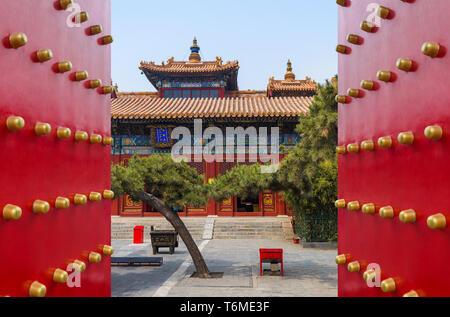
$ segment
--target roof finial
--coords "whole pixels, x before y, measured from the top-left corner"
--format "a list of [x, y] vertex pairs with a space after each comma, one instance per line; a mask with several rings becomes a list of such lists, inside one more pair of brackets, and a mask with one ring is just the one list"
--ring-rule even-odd
[[285, 75], [285, 80], [287, 80], [291, 81], [295, 80], [295, 75], [292, 71], [292, 64], [289, 58], [287, 65], [287, 73]]
[[189, 61], [194, 63], [196, 62], [200, 62], [201, 60], [201, 58], [199, 54], [200, 48], [197, 44], [197, 38], [195, 37], [194, 36], [193, 45], [190, 47], [191, 53], [189, 57]]

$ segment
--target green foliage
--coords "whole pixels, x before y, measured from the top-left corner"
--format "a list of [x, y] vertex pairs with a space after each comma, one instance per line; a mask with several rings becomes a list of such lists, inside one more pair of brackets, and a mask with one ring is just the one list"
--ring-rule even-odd
[[190, 167], [187, 163], [183, 162], [178, 163], [174, 161], [170, 155], [153, 155], [145, 157], [138, 157], [136, 156], [129, 160], [128, 166], [116, 165], [112, 165], [112, 189], [119, 197], [125, 193], [129, 194], [133, 200], [139, 201], [139, 193], [144, 191], [157, 197], [163, 201], [169, 207], [181, 209], [187, 206], [197, 207], [206, 205], [207, 201], [207, 188], [204, 184], [204, 179], [203, 175], [198, 175], [197, 170]]
[[209, 187], [209, 193], [212, 198], [217, 201], [222, 201], [230, 197], [238, 196], [243, 199], [252, 198], [256, 198], [264, 190], [273, 188], [276, 178], [276, 174], [261, 174], [261, 166], [257, 164], [249, 165], [240, 165], [238, 164], [224, 175], [219, 175]]
[[[318, 94], [311, 105], [309, 114], [302, 116], [296, 130], [303, 137], [299, 143], [281, 163], [281, 168], [278, 174], [278, 182], [285, 186], [284, 192], [285, 200], [295, 212], [298, 234], [305, 239], [309, 240], [310, 238], [324, 240], [335, 240], [337, 236], [337, 217], [334, 204], [337, 194], [337, 159], [335, 151], [337, 144], [338, 123], [337, 112], [337, 104], [335, 100], [338, 88], [328, 81], [323, 85], [319, 86]], [[328, 223], [322, 227], [324, 232], [316, 232], [315, 224], [319, 221]]]

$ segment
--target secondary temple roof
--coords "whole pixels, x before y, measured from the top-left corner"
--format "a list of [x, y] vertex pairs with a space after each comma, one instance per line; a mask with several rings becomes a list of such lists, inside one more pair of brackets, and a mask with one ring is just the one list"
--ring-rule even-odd
[[287, 66], [287, 70], [284, 80], [275, 80], [274, 77], [269, 79], [269, 83], [267, 88], [268, 96], [296, 95], [301, 94], [307, 96], [315, 94], [318, 88], [318, 84], [309, 77], [304, 80], [296, 80], [295, 75], [292, 71], [292, 64], [289, 59]]

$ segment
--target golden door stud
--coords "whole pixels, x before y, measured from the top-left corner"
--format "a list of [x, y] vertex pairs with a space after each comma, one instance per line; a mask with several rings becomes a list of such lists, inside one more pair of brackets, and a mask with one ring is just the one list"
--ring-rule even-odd
[[88, 258], [90, 263], [97, 263], [101, 262], [102, 257], [101, 256], [99, 253], [95, 252], [90, 252]]
[[336, 149], [336, 153], [342, 155], [346, 153], [346, 149], [345, 146], [337, 146]]
[[401, 58], [397, 60], [396, 66], [397, 68], [406, 72], [407, 72], [411, 71], [413, 64], [412, 60], [410, 59], [405, 58]]
[[68, 198], [62, 197], [58, 197], [55, 202], [55, 208], [58, 209], [66, 209], [70, 207], [70, 200]]
[[335, 101], [338, 103], [346, 104], [347, 102], [347, 97], [344, 95], [338, 95], [335, 97]]
[[114, 197], [114, 192], [110, 190], [104, 190], [103, 194], [103, 198], [106, 199], [113, 199]]
[[389, 15], [390, 15], [390, 11], [387, 7], [381, 6], [379, 6], [377, 11], [377, 15], [383, 19], [388, 19]]
[[344, 45], [338, 44], [336, 47], [336, 52], [340, 53], [341, 54], [347, 54], [349, 50], [348, 51], [348, 47]]
[[349, 144], [347, 147], [347, 151], [350, 153], [358, 153], [359, 151], [359, 145], [356, 143], [352, 144]]
[[347, 267], [349, 272], [355, 273], [360, 271], [360, 263], [358, 261], [354, 261], [354, 262], [349, 263]]
[[392, 146], [392, 138], [390, 137], [382, 137], [378, 139], [378, 145], [383, 148], [391, 148]]
[[373, 23], [366, 21], [362, 21], [360, 25], [361, 30], [362, 30], [369, 33], [373, 32], [375, 28], [375, 25]]
[[104, 245], [102, 249], [102, 251], [103, 255], [110, 256], [114, 253], [114, 251], [113, 247], [112, 247], [108, 245]]
[[74, 204], [77, 205], [85, 205], [87, 202], [87, 196], [82, 194], [76, 194], [74, 197]]
[[347, 94], [351, 97], [355, 98], [359, 98], [360, 96], [360, 91], [359, 89], [355, 89], [351, 88], [347, 90]]
[[430, 229], [440, 230], [441, 229], [445, 229], [446, 227], [446, 216], [441, 213], [430, 216], [430, 217], [427, 218], [427, 224]]
[[363, 275], [363, 279], [366, 281], [372, 281], [372, 282], [374, 281], [376, 277], [376, 273], [374, 269], [369, 270], [365, 271]]
[[347, 0], [336, 0], [336, 3], [339, 5], [344, 7], [347, 6]]
[[403, 297], [420, 297], [418, 293], [414, 290], [412, 290], [408, 292], [403, 295]]
[[336, 200], [335, 203], [335, 207], [338, 208], [345, 208], [346, 206], [346, 201], [343, 199], [338, 199], [340, 200]]
[[440, 45], [438, 43], [432, 42], [425, 42], [422, 47], [422, 53], [427, 56], [434, 58], [438, 56], [439, 54], [440, 49]]
[[360, 205], [359, 201], [352, 201], [347, 204], [347, 209], [350, 211], [356, 211], [360, 210]]
[[437, 126], [429, 126], [424, 130], [424, 134], [428, 139], [435, 140], [437, 141], [441, 139], [443, 135], [443, 131], [442, 127], [435, 125]]
[[45, 297], [46, 293], [47, 290], [45, 285], [38, 282], [39, 281], [35, 281], [30, 285], [29, 292], [29, 296], [32, 297]]
[[372, 203], [367, 203], [362, 206], [362, 212], [365, 214], [375, 214], [376, 210], [376, 208], [374, 204]]
[[89, 139], [89, 136], [87, 132], [82, 131], [78, 131], [76, 132], [74, 137], [75, 141], [79, 142], [86, 141]]
[[33, 203], [33, 212], [37, 214], [45, 214], [49, 212], [50, 210], [50, 205], [48, 202], [40, 200], [35, 200]]
[[57, 129], [57, 135], [58, 139], [65, 139], [70, 138], [71, 134], [71, 130], [69, 128], [65, 128], [61, 127]]
[[12, 132], [17, 131], [23, 129], [25, 125], [25, 121], [22, 117], [14, 116], [9, 116], [7, 119], [6, 123], [8, 130]]
[[341, 265], [346, 264], [347, 260], [347, 258], [345, 254], [341, 254], [341, 255], [336, 256], [335, 260], [336, 264]]
[[373, 151], [374, 149], [374, 142], [371, 140], [366, 140], [361, 143], [361, 149], [367, 151]]
[[84, 272], [86, 269], [86, 263], [82, 261], [78, 260], [76, 260], [73, 262], [73, 266], [75, 269], [76, 270], [80, 272]]
[[404, 210], [400, 212], [399, 217], [400, 221], [404, 223], [409, 223], [411, 224], [416, 222], [416, 214], [415, 210], [411, 209], [407, 209], [409, 210]]
[[53, 274], [53, 281], [56, 283], [66, 283], [68, 279], [68, 273], [65, 271], [61, 269], [56, 269]]
[[102, 86], [101, 93], [106, 95], [107, 94], [111, 94], [113, 91], [113, 87], [111, 86], [104, 86], [103, 88]]
[[379, 215], [383, 218], [390, 219], [394, 218], [394, 211], [392, 207], [390, 206], [386, 206], [379, 209]]
[[89, 16], [87, 12], [84, 11], [79, 13], [75, 16], [75, 22], [82, 23], [86, 22], [89, 18]]
[[71, 0], [60, 0], [59, 3], [60, 1], [60, 5], [63, 10], [66, 10], [69, 6], [73, 4], [73, 1]]
[[78, 81], [82, 81], [87, 79], [88, 77], [88, 72], [86, 71], [79, 71], [75, 73], [75, 80]]
[[384, 280], [381, 282], [381, 287], [382, 291], [386, 293], [391, 292], [395, 292], [396, 288], [396, 283], [394, 279], [393, 278], [389, 278]]
[[72, 70], [72, 63], [69, 61], [58, 62], [58, 69], [60, 73], [64, 73]]
[[412, 145], [414, 142], [414, 136], [413, 132], [403, 132], [398, 135], [398, 139], [399, 143], [407, 145]]
[[89, 200], [92, 202], [96, 202], [101, 201], [102, 197], [102, 195], [100, 193], [96, 192], [91, 192], [89, 195]]
[[102, 85], [102, 81], [100, 79], [96, 79], [94, 80], [90, 80], [89, 85], [90, 88], [93, 89], [98, 88]]
[[94, 25], [90, 27], [90, 34], [92, 35], [96, 35], [102, 32], [103, 30], [101, 25]]
[[382, 81], [385, 82], [390, 82], [392, 78], [392, 73], [389, 71], [379, 71], [377, 74], [377, 78]]
[[108, 45], [112, 43], [113, 43], [113, 37], [110, 35], [108, 35], [103, 37], [102, 36], [101, 41], [102, 45]]
[[362, 88], [366, 90], [370, 91], [374, 90], [374, 82], [370, 80], [363, 80], [360, 85], [361, 87]]
[[35, 126], [35, 131], [36, 135], [40, 136], [47, 135], [51, 133], [51, 126], [47, 123], [37, 123]]
[[104, 137], [103, 140], [103, 144], [109, 146], [107, 145], [112, 145], [114, 141], [115, 140], [111, 137]]
[[357, 45], [360, 41], [360, 37], [358, 35], [354, 34], [348, 34], [346, 39], [349, 43]]
[[10, 204], [7, 204], [3, 209], [2, 215], [5, 220], [19, 220], [22, 214], [22, 209], [18, 206]]
[[14, 33], [10, 35], [9, 40], [11, 46], [15, 49], [16, 49], [23, 46], [27, 44], [28, 40], [27, 36], [23, 33]]
[[37, 57], [39, 61], [39, 62], [43, 63], [52, 59], [53, 58], [53, 54], [51, 50], [49, 49], [46, 49], [42, 50], [38, 50], [37, 53]]
[[102, 136], [97, 134], [92, 134], [90, 137], [90, 143], [93, 144], [98, 144], [102, 142]]

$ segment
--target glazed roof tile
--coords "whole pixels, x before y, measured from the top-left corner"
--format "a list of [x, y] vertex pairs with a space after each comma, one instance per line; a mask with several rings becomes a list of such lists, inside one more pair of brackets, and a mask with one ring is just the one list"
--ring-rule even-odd
[[178, 99], [156, 98], [154, 96], [137, 93], [120, 93], [118, 98], [112, 99], [111, 112], [112, 119], [153, 119], [210, 118], [269, 117], [296, 117], [309, 112], [309, 107], [314, 97], [280, 97], [274, 98], [262, 97], [254, 97], [250, 98], [240, 97], [236, 97], [197, 99]]

